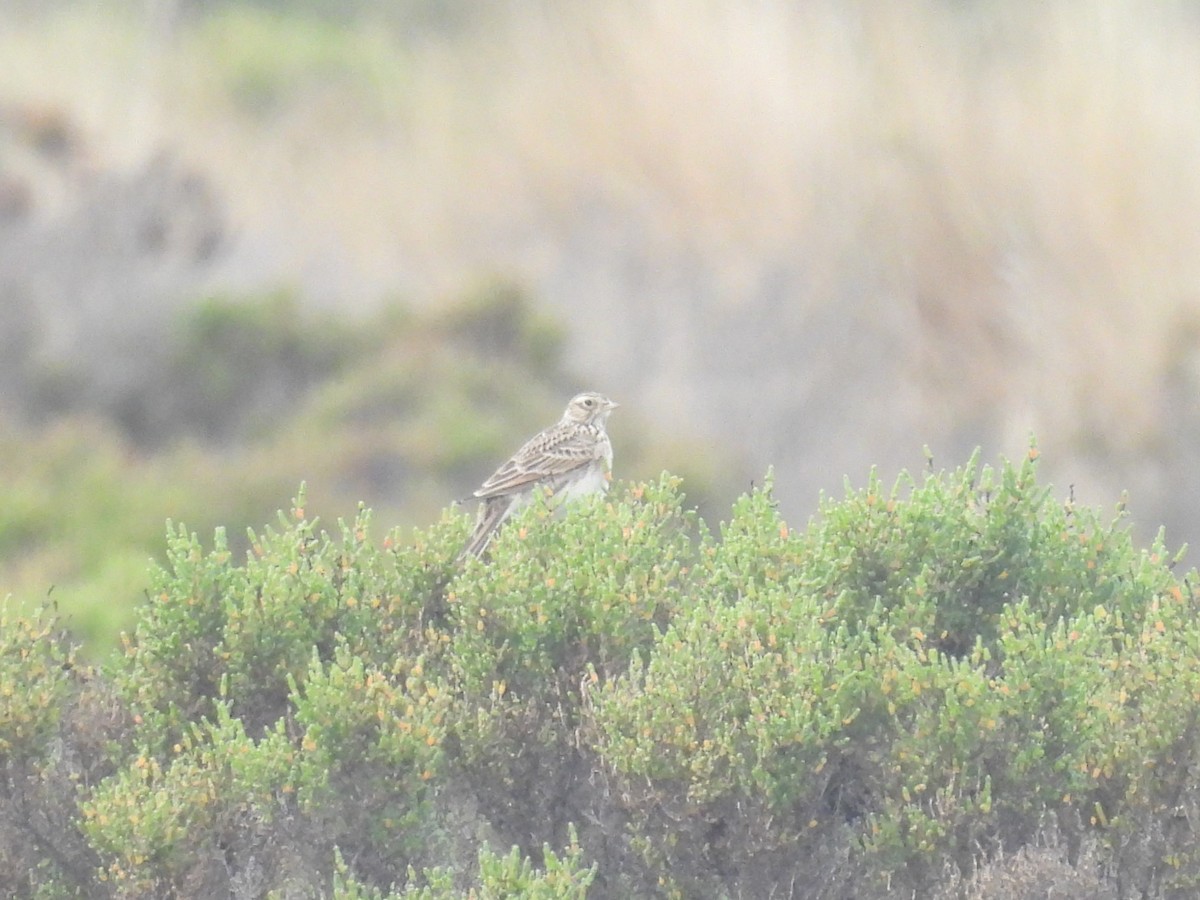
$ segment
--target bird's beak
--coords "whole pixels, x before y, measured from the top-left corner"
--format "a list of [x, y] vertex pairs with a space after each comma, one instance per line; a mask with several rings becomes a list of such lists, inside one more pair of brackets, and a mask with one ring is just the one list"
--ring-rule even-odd
[[612, 410], [617, 408], [621, 405], [616, 402], [611, 400], [607, 400], [607, 409]]

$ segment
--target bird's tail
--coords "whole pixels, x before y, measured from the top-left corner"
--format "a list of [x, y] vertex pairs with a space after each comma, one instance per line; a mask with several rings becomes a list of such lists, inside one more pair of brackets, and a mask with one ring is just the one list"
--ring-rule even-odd
[[459, 553], [458, 560], [462, 561], [469, 556], [480, 557], [485, 551], [498, 527], [508, 515], [511, 505], [510, 499], [503, 497], [486, 499], [480, 508], [476, 524], [469, 539]]

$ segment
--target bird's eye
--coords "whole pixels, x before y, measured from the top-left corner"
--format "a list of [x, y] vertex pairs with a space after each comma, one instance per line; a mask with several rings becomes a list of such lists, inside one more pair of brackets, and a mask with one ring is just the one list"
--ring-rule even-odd
[[595, 400], [592, 398], [588, 398], [583, 401], [584, 406], [590, 408], [595, 405]]

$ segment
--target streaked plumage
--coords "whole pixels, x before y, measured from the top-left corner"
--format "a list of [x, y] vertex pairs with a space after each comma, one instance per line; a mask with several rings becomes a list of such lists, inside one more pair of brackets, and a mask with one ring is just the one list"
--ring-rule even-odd
[[612, 465], [612, 449], [605, 428], [608, 415], [619, 405], [598, 393], [584, 392], [573, 397], [559, 422], [532, 437], [473, 494], [483, 502], [473, 533], [460, 554], [460, 558], [483, 553], [496, 529], [514, 512], [547, 488], [557, 500], [563, 501], [606, 490]]

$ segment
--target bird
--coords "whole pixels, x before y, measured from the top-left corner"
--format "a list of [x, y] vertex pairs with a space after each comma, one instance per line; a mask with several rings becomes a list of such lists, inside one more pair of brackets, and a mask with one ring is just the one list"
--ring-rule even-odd
[[472, 533], [459, 555], [460, 561], [470, 556], [481, 557], [499, 526], [513, 513], [547, 491], [555, 502], [564, 502], [592, 494], [606, 492], [611, 475], [613, 451], [606, 429], [607, 417], [620, 405], [597, 392], [586, 391], [573, 396], [558, 422], [535, 435], [491, 475], [473, 495], [481, 501], [478, 517]]

